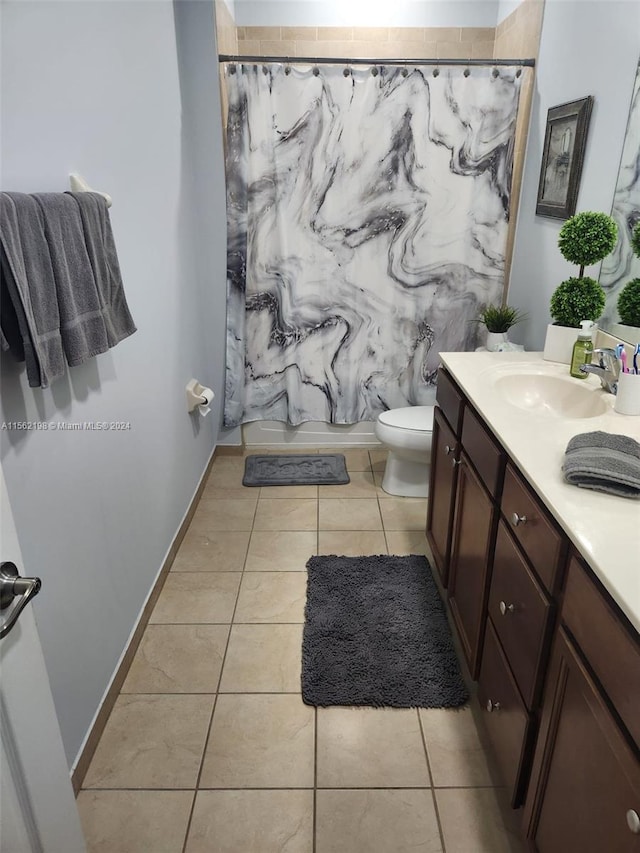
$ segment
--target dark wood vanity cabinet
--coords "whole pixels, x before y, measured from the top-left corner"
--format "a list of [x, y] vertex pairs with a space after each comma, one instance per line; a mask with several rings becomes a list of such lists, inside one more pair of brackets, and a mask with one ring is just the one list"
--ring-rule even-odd
[[453, 512], [455, 503], [457, 464], [459, 457], [459, 448], [458, 439], [446, 420], [439, 407], [434, 409], [434, 421], [432, 439], [432, 445], [430, 495], [436, 495], [437, 499], [428, 502], [427, 533], [435, 564], [440, 576], [442, 584], [446, 588], [448, 581]]
[[445, 589], [448, 585], [453, 521], [457, 482], [457, 470], [460, 453], [460, 439], [464, 409], [464, 396], [446, 372], [441, 367], [438, 372], [438, 381], [434, 414], [429, 493], [431, 497], [427, 506], [427, 516], [426, 533], [441, 582]]
[[581, 559], [570, 549], [567, 537], [450, 376], [442, 369], [435, 413], [427, 533], [436, 568], [446, 588], [450, 613], [473, 678], [478, 680], [477, 699], [502, 780], [508, 788], [513, 808], [523, 807], [523, 829], [531, 853], [640, 853], [640, 647], [638, 635]]
[[496, 507], [472, 467], [466, 454], [462, 452], [459, 466], [451, 550], [449, 590], [449, 603], [471, 676], [477, 679], [486, 617], [486, 600], [497, 513]]
[[562, 603], [561, 626], [557, 633], [545, 691], [541, 724], [524, 813], [524, 826], [531, 850], [537, 853], [566, 853], [574, 850], [580, 853], [640, 853], [640, 744], [637, 739], [640, 726], [640, 651], [637, 634], [615, 612], [604, 591], [599, 589], [588, 568], [574, 555], [569, 565]]
[[640, 850], [640, 775], [637, 756], [624, 737], [611, 711], [588, 669], [562, 627], [556, 639], [547, 686], [542, 723], [531, 786], [525, 810], [525, 825], [530, 850], [542, 853], [636, 853]]

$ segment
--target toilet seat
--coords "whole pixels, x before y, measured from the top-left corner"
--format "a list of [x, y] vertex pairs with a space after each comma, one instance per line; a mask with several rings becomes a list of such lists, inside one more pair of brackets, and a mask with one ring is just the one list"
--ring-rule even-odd
[[431, 432], [433, 429], [434, 406], [413, 406], [389, 410], [380, 414], [378, 417], [379, 422], [388, 426], [416, 432]]

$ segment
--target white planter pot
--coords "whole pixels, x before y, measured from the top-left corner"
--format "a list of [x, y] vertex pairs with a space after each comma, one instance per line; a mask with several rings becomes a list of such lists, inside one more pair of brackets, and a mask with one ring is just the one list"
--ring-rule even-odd
[[612, 323], [607, 326], [606, 332], [626, 342], [634, 345], [640, 342], [640, 327], [636, 327], [617, 323]]
[[493, 352], [497, 351], [500, 344], [505, 342], [509, 339], [507, 333], [493, 332], [487, 331], [486, 347], [488, 351]]
[[569, 364], [571, 363], [571, 359], [573, 347], [577, 339], [579, 329], [563, 326], [548, 324], [543, 354], [545, 360]]

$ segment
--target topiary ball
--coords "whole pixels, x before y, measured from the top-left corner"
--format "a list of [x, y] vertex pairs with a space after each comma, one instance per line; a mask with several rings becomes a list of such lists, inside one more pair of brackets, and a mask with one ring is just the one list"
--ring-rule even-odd
[[624, 286], [619, 295], [617, 302], [617, 306], [621, 324], [636, 327], [640, 327], [640, 277], [630, 281]]
[[635, 226], [632, 232], [631, 243], [632, 248], [636, 256], [640, 257], [640, 220]]
[[618, 238], [618, 229], [614, 220], [608, 214], [596, 212], [582, 212], [568, 219], [561, 228], [559, 235], [558, 244], [561, 252], [567, 260], [580, 266], [589, 266], [601, 260], [613, 251]]
[[605, 292], [594, 278], [586, 277], [580, 278], [570, 278], [559, 285], [553, 293], [550, 303], [551, 314], [557, 325], [579, 328], [582, 320], [597, 320], [602, 314], [605, 304]]

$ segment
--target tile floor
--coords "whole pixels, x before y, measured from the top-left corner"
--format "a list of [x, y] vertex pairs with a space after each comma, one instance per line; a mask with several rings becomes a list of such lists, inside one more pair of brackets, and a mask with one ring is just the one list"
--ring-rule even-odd
[[306, 579], [305, 564], [311, 554], [426, 553], [425, 527], [426, 501], [392, 498], [381, 490], [383, 451], [345, 450], [351, 482], [348, 486], [242, 488], [243, 457], [221, 455], [216, 459], [194, 518], [169, 575], [85, 779], [78, 803], [90, 853], [513, 853], [522, 849], [514, 833], [503, 790], [495, 786], [471, 711], [319, 708], [306, 707], [300, 697], [300, 654]]

